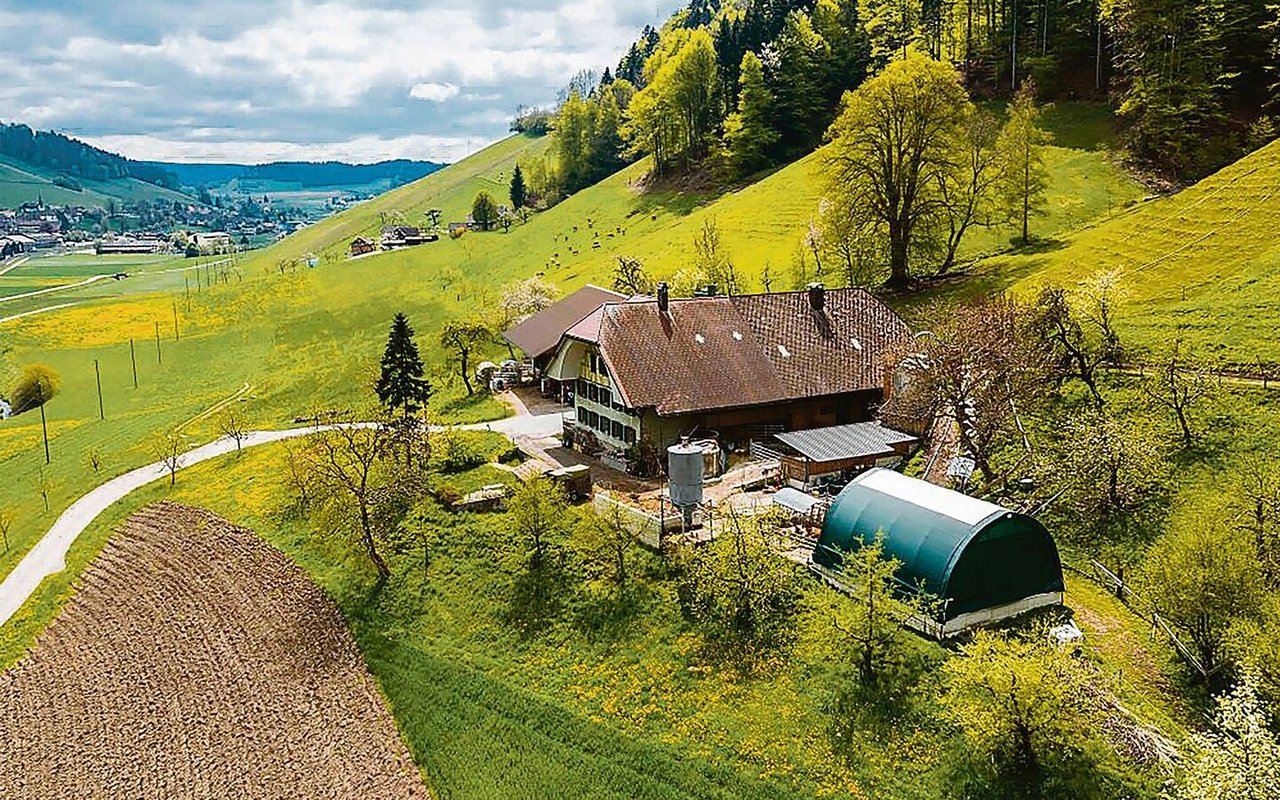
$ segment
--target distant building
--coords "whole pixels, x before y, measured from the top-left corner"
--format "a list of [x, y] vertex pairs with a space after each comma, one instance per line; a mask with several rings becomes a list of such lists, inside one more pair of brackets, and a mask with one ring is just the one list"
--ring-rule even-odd
[[363, 236], [354, 238], [349, 246], [349, 256], [354, 257], [376, 251], [376, 244]]
[[222, 231], [198, 232], [190, 235], [189, 240], [202, 254], [213, 254], [229, 252], [234, 248], [234, 241], [230, 233]]
[[383, 227], [380, 238], [381, 249], [391, 249], [417, 245], [438, 240], [438, 235], [433, 232], [424, 232], [415, 226], [393, 225]]
[[98, 240], [95, 244], [95, 252], [99, 255], [144, 254], [158, 253], [167, 249], [167, 243], [161, 240], [149, 238], [145, 239], [123, 238], [118, 238], [111, 240]]

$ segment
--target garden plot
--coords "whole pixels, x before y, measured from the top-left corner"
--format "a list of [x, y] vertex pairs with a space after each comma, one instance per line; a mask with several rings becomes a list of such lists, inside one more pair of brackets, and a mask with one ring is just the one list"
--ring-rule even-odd
[[428, 797], [426, 790], [381, 695], [336, 607], [290, 560], [252, 534], [208, 512], [162, 502], [133, 515], [84, 574], [76, 596], [28, 654], [0, 680], [0, 797]]

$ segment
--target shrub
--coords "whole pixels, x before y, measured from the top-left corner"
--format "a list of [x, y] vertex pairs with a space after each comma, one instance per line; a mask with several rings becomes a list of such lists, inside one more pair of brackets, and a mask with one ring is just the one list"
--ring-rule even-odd
[[22, 374], [13, 392], [13, 413], [20, 413], [37, 408], [57, 395], [61, 388], [62, 382], [60, 375], [49, 366], [41, 364], [31, 364], [24, 367]]
[[476, 437], [457, 432], [451, 432], [443, 437], [443, 446], [439, 448], [440, 456], [439, 468], [446, 473], [460, 473], [483, 465], [489, 462], [489, 454], [485, 446], [485, 442]]

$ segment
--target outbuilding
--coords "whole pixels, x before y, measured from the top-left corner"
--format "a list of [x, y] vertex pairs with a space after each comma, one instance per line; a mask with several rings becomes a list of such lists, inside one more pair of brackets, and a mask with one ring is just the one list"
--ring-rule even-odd
[[941, 601], [936, 615], [926, 626], [933, 635], [943, 638], [975, 626], [998, 621], [1039, 607], [1062, 604], [1064, 587], [1061, 563], [1052, 535], [1036, 518], [889, 470], [876, 467], [857, 477], [835, 498], [826, 516], [812, 561], [826, 572], [838, 574], [844, 555], [883, 535], [884, 556], [900, 561], [896, 578], [903, 594], [923, 592]]

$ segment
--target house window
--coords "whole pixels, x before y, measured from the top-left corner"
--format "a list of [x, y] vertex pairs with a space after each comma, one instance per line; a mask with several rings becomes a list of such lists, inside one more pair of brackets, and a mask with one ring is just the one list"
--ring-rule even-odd
[[623, 441], [627, 443], [628, 445], [635, 444], [637, 438], [635, 429], [629, 426], [624, 426], [623, 431]]
[[612, 404], [612, 399], [611, 390], [601, 386], [598, 391], [598, 402], [603, 405], [608, 406]]
[[589, 383], [587, 391], [587, 396], [590, 401], [595, 402], [599, 402], [599, 389], [597, 385]]
[[624, 427], [622, 423], [616, 420], [611, 422], [611, 437], [618, 440], [623, 440], [624, 435], [623, 431]]
[[591, 412], [588, 412], [586, 408], [579, 406], [577, 409], [577, 418], [579, 423], [587, 424], [587, 415]]
[[587, 397], [587, 388], [589, 385], [584, 379], [577, 379], [577, 388], [576, 392], [579, 397]]

